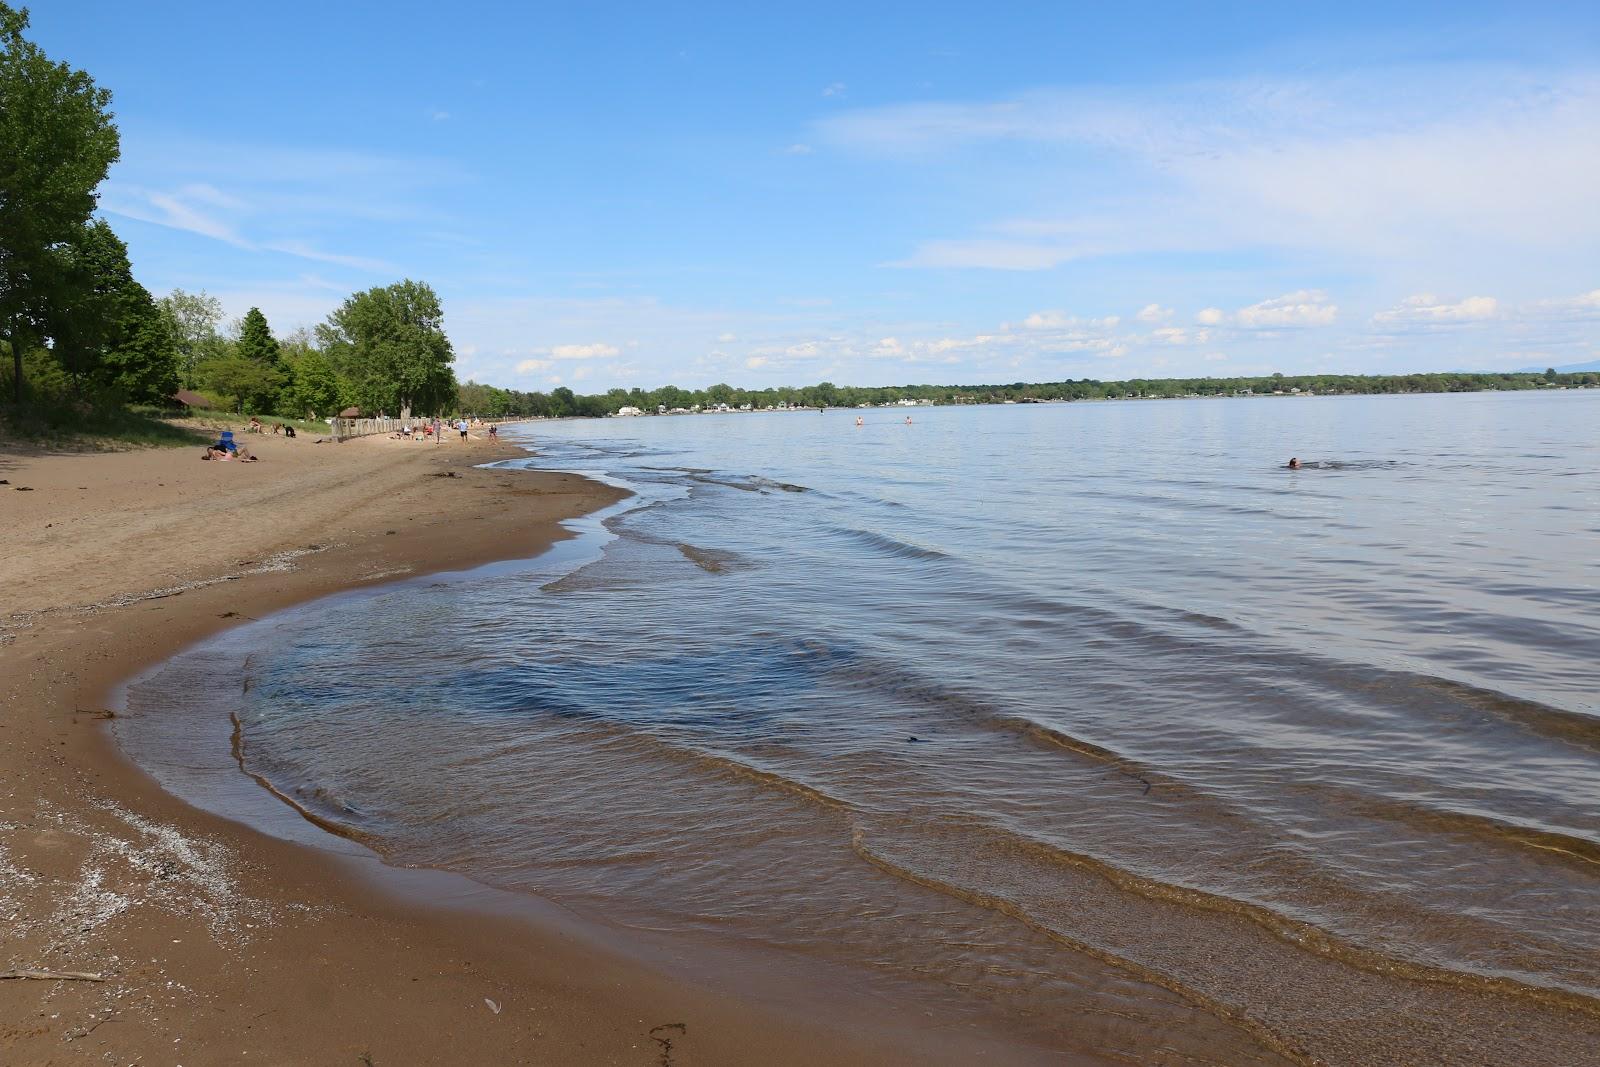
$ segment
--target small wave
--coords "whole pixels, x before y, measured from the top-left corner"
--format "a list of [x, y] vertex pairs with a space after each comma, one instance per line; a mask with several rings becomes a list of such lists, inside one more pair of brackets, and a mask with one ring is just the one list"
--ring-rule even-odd
[[1508, 843], [1535, 851], [1540, 857], [1575, 863], [1587, 871], [1600, 866], [1600, 842], [1572, 833], [1531, 826], [1519, 821], [1475, 812], [1362, 796], [1352, 800], [1351, 809], [1358, 813], [1405, 823], [1409, 825], [1466, 834], [1497, 843]]
[[1536, 734], [1595, 751], [1600, 753], [1600, 718], [1559, 708], [1532, 700], [1434, 675], [1406, 672], [1394, 672], [1395, 677], [1423, 689], [1433, 690], [1459, 703], [1516, 724]]
[[950, 555], [938, 549], [918, 545], [881, 533], [849, 527], [833, 526], [831, 531], [861, 545], [898, 558], [938, 561], [952, 559]]
[[[357, 842], [382, 855], [384, 843], [381, 837], [317, 812], [307, 803], [302, 802], [279, 787], [266, 776], [247, 766], [242, 724], [237, 713], [229, 713], [233, 726], [230, 744], [232, 756], [241, 771], [268, 793], [283, 803], [311, 824], [333, 835]], [[349, 815], [356, 816], [361, 813], [346, 804], [335, 804]], [[326, 797], [325, 791], [315, 790], [319, 796]]]

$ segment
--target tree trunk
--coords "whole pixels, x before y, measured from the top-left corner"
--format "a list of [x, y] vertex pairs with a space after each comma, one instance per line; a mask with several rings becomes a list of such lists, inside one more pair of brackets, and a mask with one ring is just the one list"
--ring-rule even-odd
[[23, 371], [21, 331], [16, 328], [13, 322], [6, 338], [10, 345], [13, 359], [13, 397], [15, 405], [20, 409], [23, 398]]

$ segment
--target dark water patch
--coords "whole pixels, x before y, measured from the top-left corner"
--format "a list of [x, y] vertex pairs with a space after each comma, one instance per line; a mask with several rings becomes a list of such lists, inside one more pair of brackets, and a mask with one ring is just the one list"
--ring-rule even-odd
[[700, 547], [679, 542], [676, 547], [683, 555], [697, 566], [709, 573], [721, 574], [738, 567], [746, 561], [736, 553], [714, 549]]

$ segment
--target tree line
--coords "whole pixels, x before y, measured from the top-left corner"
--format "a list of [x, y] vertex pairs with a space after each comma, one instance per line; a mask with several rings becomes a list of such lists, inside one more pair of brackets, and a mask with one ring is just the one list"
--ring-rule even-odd
[[1468, 373], [1460, 372], [1396, 375], [1272, 375], [1219, 378], [1102, 380], [1084, 379], [1045, 383], [855, 387], [823, 382], [815, 385], [744, 389], [721, 383], [693, 391], [670, 385], [655, 389], [613, 389], [604, 394], [576, 395], [564, 387], [545, 393], [503, 389], [470, 381], [459, 388], [459, 408], [464, 411], [490, 417], [521, 416], [606, 416], [630, 406], [647, 413], [741, 408], [877, 406], [909, 400], [939, 404], [1014, 403], [1248, 395], [1337, 395], [1459, 392], [1600, 386], [1600, 372], [1559, 373], [1549, 368], [1543, 372]]

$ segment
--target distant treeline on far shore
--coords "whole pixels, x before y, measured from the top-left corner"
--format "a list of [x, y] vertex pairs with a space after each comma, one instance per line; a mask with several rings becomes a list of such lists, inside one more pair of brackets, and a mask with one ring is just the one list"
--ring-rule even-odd
[[504, 389], [469, 381], [459, 387], [459, 409], [487, 417], [608, 416], [630, 408], [641, 414], [729, 410], [766, 410], [783, 407], [851, 407], [893, 405], [905, 400], [935, 404], [1031, 403], [1091, 400], [1237, 396], [1304, 396], [1465, 392], [1600, 387], [1600, 371], [1560, 373], [1550, 368], [1543, 372], [1470, 373], [1456, 372], [1391, 375], [1273, 375], [1255, 377], [1140, 379], [1120, 381], [1068, 380], [1059, 382], [976, 385], [914, 385], [875, 387], [839, 386], [826, 381], [812, 386], [741, 389], [723, 383], [692, 391], [669, 385], [655, 389], [615, 389], [603, 394], [577, 395], [563, 386], [548, 393]]

